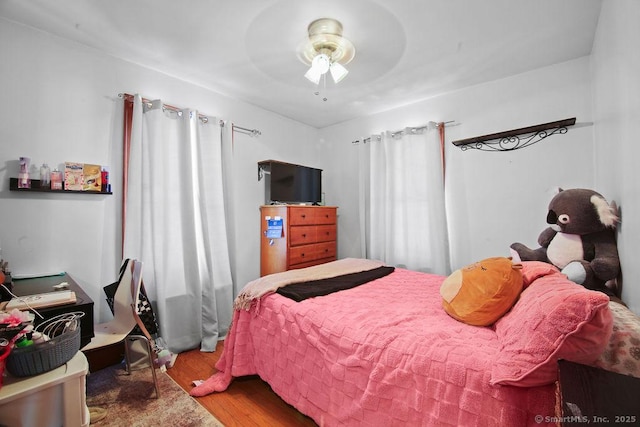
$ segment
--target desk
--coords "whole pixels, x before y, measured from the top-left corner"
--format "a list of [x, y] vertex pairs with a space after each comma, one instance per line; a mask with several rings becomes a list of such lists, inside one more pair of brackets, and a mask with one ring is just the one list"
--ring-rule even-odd
[[[81, 348], [90, 342], [94, 334], [94, 328], [93, 309], [94, 303], [78, 284], [68, 274], [42, 277], [26, 279], [13, 279], [13, 293], [18, 296], [23, 296], [56, 291], [52, 286], [66, 281], [69, 285], [68, 289], [76, 293], [76, 303], [43, 308], [37, 309], [39, 313], [47, 319], [60, 314], [76, 311], [84, 312], [85, 315], [80, 319], [81, 329]], [[34, 324], [37, 325], [43, 320], [36, 316]]]
[[39, 375], [20, 378], [7, 374], [0, 392], [0, 425], [12, 426], [67, 427], [88, 426], [90, 422], [89, 410], [86, 405], [86, 375], [88, 371], [88, 364], [86, 358], [82, 352], [78, 352], [69, 362], [55, 369]]

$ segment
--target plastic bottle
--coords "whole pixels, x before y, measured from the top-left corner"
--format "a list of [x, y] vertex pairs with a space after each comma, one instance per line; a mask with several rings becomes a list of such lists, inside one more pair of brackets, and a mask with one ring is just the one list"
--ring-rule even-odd
[[19, 157], [20, 170], [18, 176], [18, 188], [31, 188], [31, 181], [29, 173], [30, 162], [30, 158], [26, 157]]
[[43, 163], [40, 169], [40, 187], [43, 188], [50, 188], [51, 184], [50, 177], [50, 169], [46, 163]]
[[61, 190], [63, 189], [62, 182], [62, 173], [56, 169], [55, 168], [51, 174], [51, 189], [54, 190]]
[[103, 166], [101, 172], [101, 191], [104, 192], [110, 192], [109, 175], [109, 168], [105, 166]]

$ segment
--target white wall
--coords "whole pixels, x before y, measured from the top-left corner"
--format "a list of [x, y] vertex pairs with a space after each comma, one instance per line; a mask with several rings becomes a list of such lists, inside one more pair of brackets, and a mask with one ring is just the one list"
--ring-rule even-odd
[[[195, 108], [202, 112], [246, 127], [259, 129], [263, 134], [257, 139], [236, 133], [232, 148], [230, 139], [225, 146], [232, 202], [229, 206], [233, 268], [236, 288], [259, 276], [259, 206], [264, 202], [263, 183], [257, 182], [257, 162], [268, 158], [306, 164], [321, 168], [325, 166], [317, 157], [317, 130], [256, 107], [227, 98], [202, 88], [97, 52], [93, 50], [5, 20], [0, 19], [0, 92], [3, 96], [0, 110], [0, 246], [14, 273], [23, 274], [65, 271], [72, 275], [95, 301], [97, 314], [108, 312], [101, 288], [115, 279], [120, 260], [121, 158], [121, 111], [117, 107], [117, 93], [137, 93], [150, 98], [161, 98], [171, 105]], [[52, 167], [71, 161], [110, 165], [114, 196], [96, 195], [18, 193], [9, 191], [9, 177], [17, 177], [19, 156], [29, 156], [37, 167], [45, 161]]]
[[406, 126], [424, 125], [429, 121], [456, 121], [459, 125], [446, 128], [446, 185], [453, 270], [489, 256], [509, 256], [509, 244], [518, 241], [535, 247], [538, 235], [546, 226], [547, 205], [556, 186], [593, 188], [593, 126], [571, 128], [567, 134], [551, 137], [533, 146], [513, 152], [499, 152], [463, 151], [452, 145], [451, 141], [574, 117], [581, 123], [591, 122], [589, 66], [589, 58], [579, 59], [454, 92], [373, 116], [358, 119], [321, 130], [321, 137], [331, 149], [329, 154], [333, 160], [325, 182], [328, 193], [339, 207], [339, 256], [359, 256], [357, 162], [356, 148], [351, 141], [371, 133], [378, 133], [385, 129], [398, 130]]
[[596, 183], [609, 198], [616, 201], [621, 211], [621, 222], [618, 235], [618, 247], [620, 251], [623, 275], [622, 298], [635, 313], [640, 313], [640, 287], [637, 282], [640, 275], [640, 265], [635, 258], [640, 251], [640, 174], [637, 163], [640, 156], [640, 145], [638, 141], [640, 110], [640, 28], [640, 2], [633, 0], [603, 1], [592, 56], [593, 92], [596, 150]]
[[[64, 270], [70, 273], [96, 302], [100, 313], [107, 312], [101, 287], [114, 279], [120, 257], [120, 148], [117, 142], [121, 134], [116, 98], [120, 92], [136, 93], [200, 111], [263, 132], [259, 139], [236, 133], [224, 146], [228, 174], [231, 257], [236, 290], [259, 275], [259, 206], [263, 201], [263, 183], [257, 180], [257, 162], [269, 158], [322, 168], [327, 204], [339, 206], [339, 257], [359, 256], [356, 155], [353, 140], [388, 129], [395, 130], [432, 121], [455, 120], [459, 125], [447, 128], [447, 207], [450, 214], [452, 269], [489, 256], [508, 255], [508, 246], [516, 240], [532, 246], [545, 225], [546, 207], [555, 186], [594, 188], [621, 205], [623, 221], [619, 242], [626, 281], [622, 295], [636, 313], [640, 312], [640, 292], [633, 279], [640, 269], [631, 257], [636, 253], [640, 205], [635, 164], [639, 149], [633, 138], [639, 112], [638, 54], [640, 39], [637, 26], [640, 3], [633, 0], [604, 1], [593, 56], [587, 57], [450, 93], [376, 115], [317, 130], [247, 104], [69, 42], [0, 19], [0, 91], [4, 96], [0, 111], [0, 247], [16, 273], [35, 273]], [[111, 165], [114, 196], [97, 196], [12, 193], [8, 189], [9, 177], [17, 176], [19, 156], [30, 156], [35, 164], [59, 165], [67, 160]], [[594, 122], [594, 126], [572, 127], [566, 135], [555, 136], [524, 150], [506, 153], [463, 152], [450, 141], [557, 120], [576, 116], [578, 123]]]

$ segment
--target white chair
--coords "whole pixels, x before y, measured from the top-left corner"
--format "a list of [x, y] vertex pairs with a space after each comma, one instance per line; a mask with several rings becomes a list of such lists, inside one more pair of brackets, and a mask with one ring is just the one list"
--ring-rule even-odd
[[[157, 399], [159, 392], [155, 369], [154, 360], [156, 356], [152, 338], [138, 315], [137, 309], [142, 281], [142, 262], [135, 260], [126, 260], [115, 294], [113, 308], [114, 316], [111, 321], [94, 325], [94, 336], [89, 344], [80, 350], [85, 351], [106, 347], [124, 341], [125, 353], [125, 360], [127, 373], [131, 373], [130, 354], [130, 342], [138, 340], [144, 342], [148, 356], [148, 363], [151, 369]], [[136, 325], [142, 330], [142, 334], [132, 334]]]

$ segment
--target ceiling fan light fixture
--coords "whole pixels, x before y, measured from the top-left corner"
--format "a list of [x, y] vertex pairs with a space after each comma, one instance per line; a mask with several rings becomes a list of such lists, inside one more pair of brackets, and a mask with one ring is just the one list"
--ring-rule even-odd
[[310, 81], [315, 84], [319, 84], [320, 79], [322, 75], [323, 74], [319, 72], [317, 68], [311, 67], [305, 74], [304, 76]]
[[342, 37], [342, 25], [339, 21], [329, 18], [323, 18], [313, 21], [308, 27], [308, 40], [301, 45], [298, 50], [298, 56], [300, 60], [311, 67], [304, 76], [317, 85], [321, 76], [330, 71], [334, 82], [337, 83], [343, 79], [348, 73], [344, 65], [350, 62], [355, 55], [355, 49], [352, 43], [347, 39]]
[[329, 57], [325, 54], [318, 54], [313, 60], [311, 66], [305, 75], [306, 78], [315, 84], [318, 84], [322, 75], [326, 73], [330, 69], [331, 63]]
[[314, 58], [312, 62], [311, 68], [315, 68], [320, 74], [324, 74], [329, 70], [331, 65], [331, 61], [329, 57], [325, 54], [321, 53]]
[[333, 79], [336, 84], [338, 83], [346, 77], [348, 73], [348, 70], [338, 62], [335, 62], [331, 64], [330, 68], [330, 72]]

